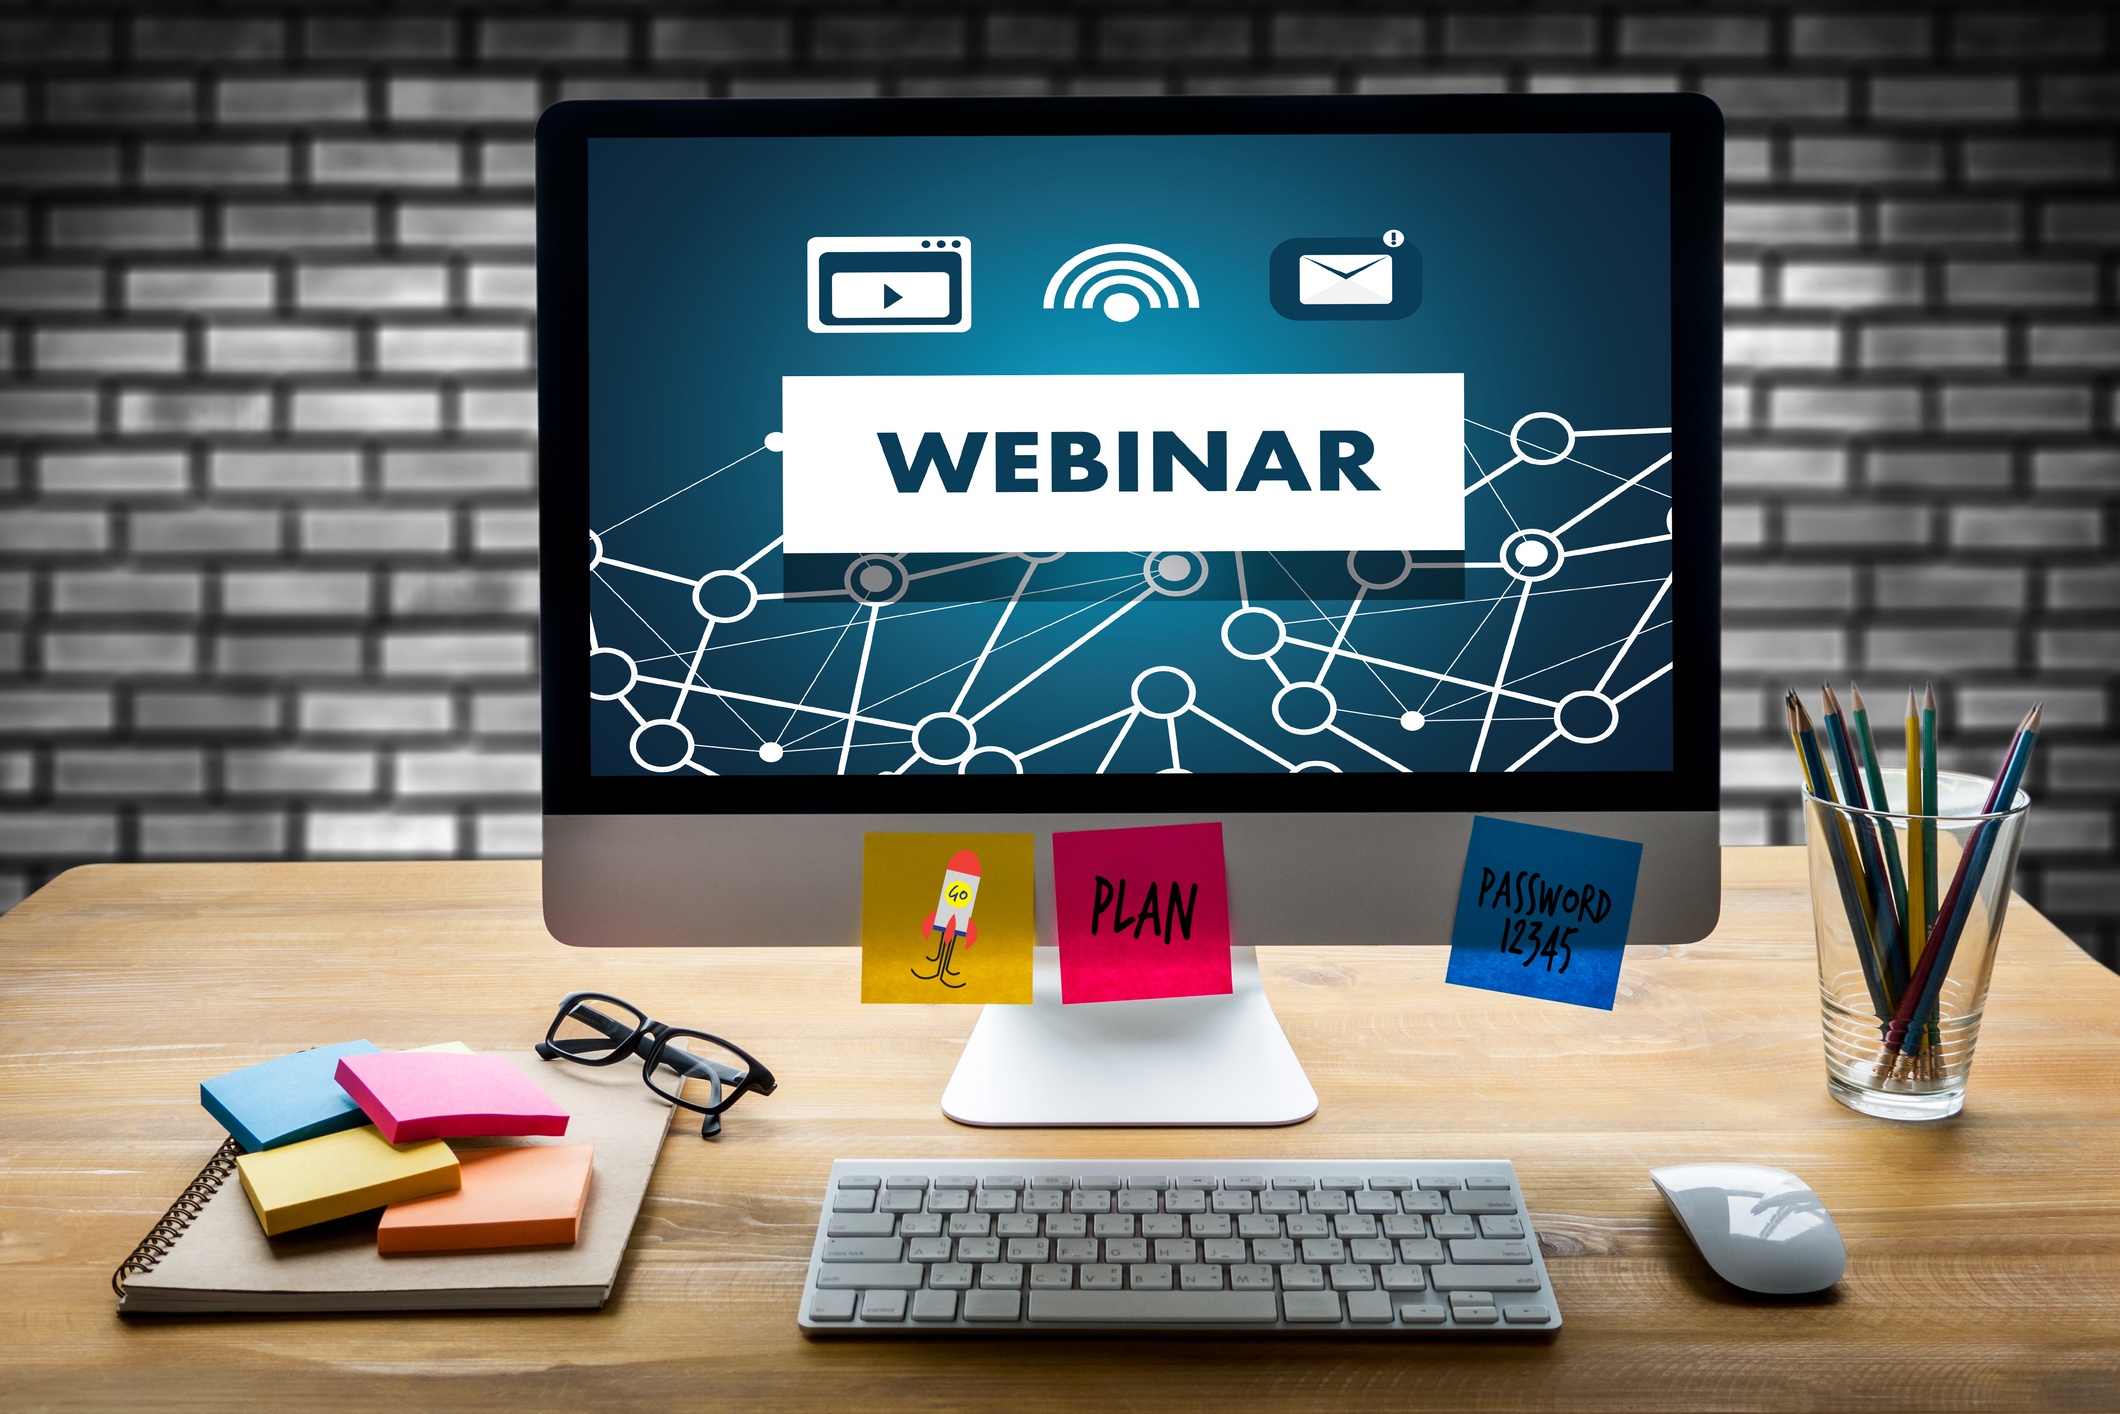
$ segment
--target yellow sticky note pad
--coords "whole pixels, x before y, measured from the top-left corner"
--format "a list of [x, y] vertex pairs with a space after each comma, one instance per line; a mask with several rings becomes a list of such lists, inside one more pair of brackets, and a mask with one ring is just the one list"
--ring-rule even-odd
[[448, 1144], [439, 1140], [392, 1146], [372, 1124], [260, 1152], [240, 1155], [237, 1161], [242, 1185], [268, 1237], [413, 1198], [456, 1190], [460, 1185], [460, 1164]]
[[1025, 834], [872, 833], [864, 836], [862, 924], [862, 1002], [871, 1003], [1029, 1004], [1032, 999], [1033, 893], [1033, 835]]

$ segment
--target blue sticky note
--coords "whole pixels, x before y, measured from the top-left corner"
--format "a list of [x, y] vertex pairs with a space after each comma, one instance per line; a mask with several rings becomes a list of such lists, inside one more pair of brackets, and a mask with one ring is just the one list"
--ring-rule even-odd
[[1607, 1010], [1613, 1007], [1642, 853], [1640, 843], [1486, 817], [1475, 817], [1458, 901], [1446, 982]]
[[334, 1078], [338, 1061], [342, 1056], [375, 1053], [380, 1049], [365, 1039], [315, 1048], [245, 1067], [201, 1083], [201, 1105], [234, 1136], [246, 1151], [253, 1153], [364, 1125], [370, 1120]]

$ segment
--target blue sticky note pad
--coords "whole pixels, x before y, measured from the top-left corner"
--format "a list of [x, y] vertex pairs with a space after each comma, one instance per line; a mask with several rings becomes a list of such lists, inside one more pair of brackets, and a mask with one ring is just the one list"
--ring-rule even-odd
[[1449, 983], [1609, 1010], [1613, 1007], [1642, 853], [1640, 843], [1486, 817], [1475, 817], [1459, 896], [1446, 979]]
[[340, 1057], [376, 1053], [379, 1048], [365, 1039], [314, 1048], [223, 1074], [200, 1084], [201, 1105], [236, 1138], [245, 1150], [253, 1153], [364, 1125], [371, 1122], [334, 1078]]

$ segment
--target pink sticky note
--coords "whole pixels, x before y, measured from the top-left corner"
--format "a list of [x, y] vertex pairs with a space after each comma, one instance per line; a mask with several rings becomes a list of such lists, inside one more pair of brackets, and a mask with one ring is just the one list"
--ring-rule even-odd
[[445, 1052], [384, 1052], [343, 1058], [334, 1077], [390, 1143], [484, 1136], [564, 1135], [570, 1116], [514, 1065], [503, 1057]]
[[1053, 848], [1063, 1004], [1226, 993], [1232, 992], [1228, 900], [1221, 824], [1217, 823], [1054, 833]]

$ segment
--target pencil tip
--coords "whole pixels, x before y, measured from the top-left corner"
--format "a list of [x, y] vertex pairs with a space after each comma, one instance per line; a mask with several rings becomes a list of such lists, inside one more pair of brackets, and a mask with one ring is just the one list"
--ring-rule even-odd
[[1936, 695], [1932, 679], [1926, 686], [1924, 700], [1924, 710], [1932, 712], [1936, 710]]
[[1856, 712], [1866, 712], [1866, 706], [1858, 684], [1851, 679], [1851, 703]]
[[1822, 704], [1828, 715], [1838, 714], [1840, 708], [1838, 699], [1829, 682], [1823, 682], [1821, 688]]
[[1919, 713], [1914, 689], [1910, 686], [1907, 693], [1907, 699], [1906, 716], [1913, 717]]
[[2032, 732], [2038, 732], [2043, 718], [2043, 702], [2035, 704], [2029, 711], [2019, 731]]

